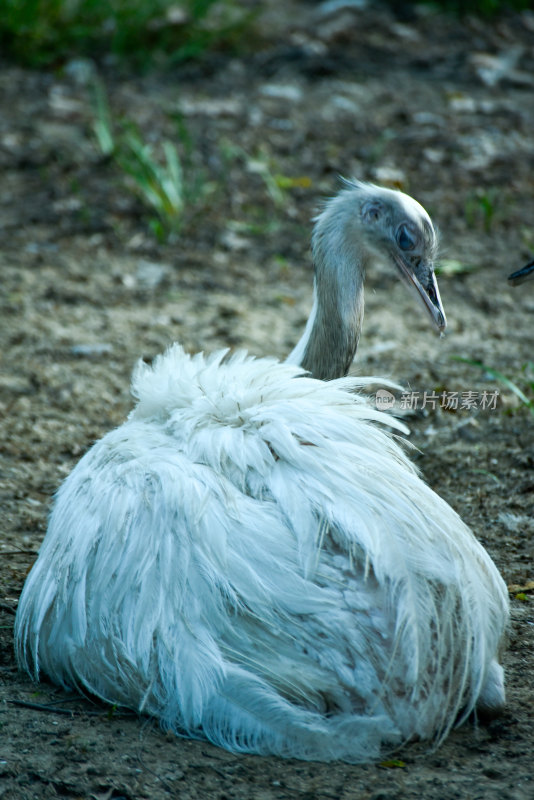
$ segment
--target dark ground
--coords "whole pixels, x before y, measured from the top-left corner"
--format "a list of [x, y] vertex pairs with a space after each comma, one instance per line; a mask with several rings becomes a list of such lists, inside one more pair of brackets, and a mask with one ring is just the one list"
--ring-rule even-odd
[[[524, 800], [534, 797], [534, 688], [534, 593], [518, 589], [534, 579], [534, 418], [508, 389], [478, 368], [451, 359], [455, 356], [480, 360], [526, 388], [525, 363], [534, 360], [534, 283], [513, 290], [505, 277], [534, 254], [534, 14], [512, 15], [498, 21], [457, 20], [425, 11], [398, 17], [375, 6], [327, 13], [304, 1], [266, 5], [262, 39], [242, 57], [219, 55], [163, 75], [103, 74], [114, 116], [127, 115], [156, 146], [163, 138], [177, 139], [176, 114], [180, 114], [190, 138], [189, 174], [202, 174], [211, 191], [188, 211], [182, 235], [174, 244], [158, 244], [147, 229], [146, 216], [113, 164], [99, 158], [91, 132], [92, 105], [83, 70], [75, 62], [57, 71], [27, 71], [4, 63], [0, 70], [1, 412], [0, 674], [1, 688], [0, 798], [240, 798], [475, 799]], [[506, 655], [508, 705], [504, 717], [487, 728], [462, 727], [435, 754], [416, 749], [402, 753], [404, 766], [323, 764], [231, 755], [205, 743], [176, 740], [152, 723], [73, 699], [49, 685], [34, 686], [16, 669], [11, 642], [16, 599], [42, 539], [53, 491], [92, 442], [124, 419], [130, 407], [128, 376], [137, 357], [151, 358], [176, 339], [192, 350], [242, 345], [257, 354], [286, 355], [298, 337], [310, 308], [309, 221], [320, 198], [336, 191], [338, 173], [402, 187], [425, 205], [441, 229], [446, 272], [439, 281], [450, 324], [446, 338], [438, 339], [397, 278], [386, 271], [368, 275], [364, 332], [353, 371], [390, 376], [415, 392], [477, 392], [477, 407], [450, 412], [428, 408], [409, 419], [418, 464], [432, 486], [458, 510], [493, 556], [511, 590], [512, 622]], [[481, 408], [482, 391], [500, 391], [496, 410]], [[453, 260], [460, 264], [459, 274], [450, 274]]]

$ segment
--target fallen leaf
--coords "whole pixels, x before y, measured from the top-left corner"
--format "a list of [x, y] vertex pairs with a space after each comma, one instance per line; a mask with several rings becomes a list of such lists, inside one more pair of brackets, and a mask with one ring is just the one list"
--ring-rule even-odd
[[508, 590], [511, 594], [526, 593], [534, 592], [534, 581], [529, 581], [522, 585], [520, 584], [512, 584], [508, 586]]

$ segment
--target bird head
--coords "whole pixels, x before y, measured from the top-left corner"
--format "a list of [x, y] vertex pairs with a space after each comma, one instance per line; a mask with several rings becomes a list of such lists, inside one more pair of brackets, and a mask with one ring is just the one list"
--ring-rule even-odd
[[402, 192], [369, 185], [355, 183], [355, 189], [360, 196], [359, 209], [360, 219], [359, 226], [364, 235], [370, 249], [380, 260], [394, 263], [402, 279], [408, 287], [415, 291], [427, 310], [434, 324], [441, 333], [447, 324], [434, 271], [434, 262], [437, 252], [438, 238], [429, 215], [417, 201]]
[[508, 283], [512, 286], [516, 286], [521, 284], [529, 280], [534, 279], [534, 260], [522, 268], [511, 274], [508, 278]]
[[[352, 262], [363, 271], [372, 260], [379, 260], [387, 264], [393, 263], [403, 281], [414, 291], [423, 303], [437, 329], [441, 332], [446, 328], [446, 320], [434, 271], [434, 261], [436, 257], [438, 238], [430, 217], [422, 206], [412, 198], [402, 192], [356, 181], [345, 181], [345, 189], [327, 203], [322, 213], [318, 216], [314, 236], [314, 249], [317, 254], [323, 252], [323, 262], [328, 251], [334, 255], [329, 262], [346, 263], [350, 261], [349, 251], [356, 256]], [[344, 259], [338, 249], [336, 255], [336, 247], [344, 249]]]

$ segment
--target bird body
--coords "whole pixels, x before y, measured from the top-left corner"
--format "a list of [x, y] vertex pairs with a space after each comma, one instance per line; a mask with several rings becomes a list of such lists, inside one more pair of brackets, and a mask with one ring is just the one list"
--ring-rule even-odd
[[[385, 428], [404, 429], [397, 420], [376, 410], [362, 393], [367, 380], [343, 377], [328, 382], [310, 376], [299, 364], [252, 358], [244, 353], [189, 356], [176, 344], [149, 365], [138, 363], [131, 388], [137, 403], [125, 424], [101, 438], [83, 457], [58, 492], [43, 546], [25, 585], [16, 616], [18, 662], [36, 678], [43, 672], [56, 682], [157, 717], [164, 727], [181, 735], [206, 738], [231, 750], [322, 760], [367, 761], [415, 737], [439, 742], [456, 722], [478, 707], [496, 711], [504, 701], [502, 670], [496, 660], [507, 617], [507, 591], [493, 562], [457, 514], [422, 481], [399, 443]], [[299, 353], [311, 352], [309, 327]]]

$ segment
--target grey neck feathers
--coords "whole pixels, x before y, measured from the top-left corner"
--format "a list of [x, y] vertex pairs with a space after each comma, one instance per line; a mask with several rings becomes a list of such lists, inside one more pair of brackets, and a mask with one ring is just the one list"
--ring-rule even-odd
[[303, 336], [288, 360], [299, 364], [317, 379], [329, 380], [346, 375], [355, 355], [362, 326], [364, 305], [363, 286], [365, 268], [363, 250], [357, 245], [352, 215], [345, 214], [335, 200], [319, 218], [313, 237], [313, 252], [315, 268], [315, 285], [314, 308]]
[[314, 377], [323, 380], [331, 380], [346, 375], [350, 367], [356, 352], [361, 328], [361, 319], [363, 315], [363, 297], [360, 314], [355, 317], [352, 324], [347, 325], [336, 303], [318, 303], [317, 309], [312, 330], [306, 343], [300, 365]]

